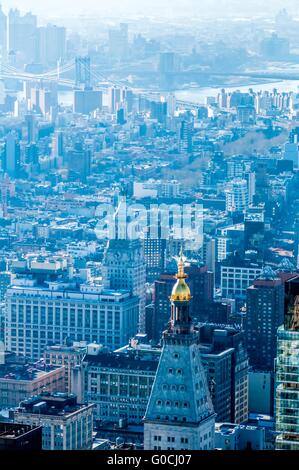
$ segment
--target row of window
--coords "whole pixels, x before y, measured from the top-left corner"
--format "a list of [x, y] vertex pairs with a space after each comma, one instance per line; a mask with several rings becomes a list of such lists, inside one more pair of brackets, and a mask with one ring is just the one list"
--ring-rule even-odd
[[[188, 438], [182, 437], [180, 439], [180, 443], [183, 444], [188, 444], [189, 440]], [[176, 438], [172, 436], [168, 436], [167, 438], [167, 442], [172, 442], [173, 444], [176, 440]], [[161, 442], [162, 438], [162, 436], [160, 435], [154, 435], [154, 441], [156, 441]]]

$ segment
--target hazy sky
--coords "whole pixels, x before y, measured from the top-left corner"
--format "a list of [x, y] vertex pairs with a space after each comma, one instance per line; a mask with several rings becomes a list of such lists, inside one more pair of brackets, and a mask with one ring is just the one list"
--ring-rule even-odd
[[157, 16], [160, 14], [164, 16], [168, 14], [173, 15], [192, 15], [192, 13], [213, 16], [220, 16], [223, 14], [233, 14], [237, 16], [245, 14], [259, 15], [265, 12], [272, 16], [279, 9], [285, 7], [293, 14], [299, 13], [298, 0], [188, 0], [0, 0], [4, 8], [17, 7], [23, 11], [30, 10], [44, 17], [48, 15], [55, 16], [66, 15], [73, 16], [78, 14], [91, 13], [97, 12], [100, 17], [111, 13], [113, 16], [124, 15], [130, 16], [136, 14], [140, 14]]

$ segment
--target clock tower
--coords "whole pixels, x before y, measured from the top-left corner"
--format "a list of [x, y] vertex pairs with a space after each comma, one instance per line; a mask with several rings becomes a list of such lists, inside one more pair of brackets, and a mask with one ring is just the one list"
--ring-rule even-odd
[[167, 329], [163, 335], [163, 347], [156, 376], [149, 401], [144, 421], [144, 449], [149, 450], [210, 450], [214, 448], [215, 414], [210, 396], [205, 373], [200, 357], [199, 336], [195, 331], [189, 312], [189, 306], [191, 298], [190, 290], [186, 282], [187, 276], [184, 271], [184, 259], [181, 253], [178, 263], [177, 281], [173, 288], [170, 299], [171, 303], [171, 318]]

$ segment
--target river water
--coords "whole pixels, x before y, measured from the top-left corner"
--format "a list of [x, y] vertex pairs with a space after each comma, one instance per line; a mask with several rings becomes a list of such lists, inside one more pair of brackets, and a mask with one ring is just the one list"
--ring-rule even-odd
[[280, 92], [298, 92], [299, 81], [291, 80], [282, 80], [273, 82], [248, 84], [239, 86], [217, 87], [198, 87], [191, 88], [184, 90], [179, 90], [175, 92], [175, 95], [178, 100], [201, 103], [204, 103], [206, 98], [209, 97], [217, 96], [223, 87], [228, 92], [232, 92], [238, 90], [242, 92], [247, 92], [251, 88], [254, 92], [265, 91], [271, 91], [275, 88]]
[[[174, 92], [176, 99], [191, 102], [202, 103], [204, 104], [207, 97], [216, 97], [223, 87], [228, 92], [232, 92], [236, 90], [239, 90], [246, 93], [250, 87], [254, 92], [263, 91], [272, 91], [275, 87], [280, 92], [299, 92], [299, 81], [291, 80], [282, 80], [280, 81], [276, 81], [264, 83], [250, 83], [238, 86], [205, 87], [192, 87], [182, 90], [178, 90]], [[65, 106], [72, 106], [73, 102], [73, 91], [59, 91], [59, 103]], [[103, 99], [103, 104], [106, 105], [108, 104], [107, 96], [104, 92]]]

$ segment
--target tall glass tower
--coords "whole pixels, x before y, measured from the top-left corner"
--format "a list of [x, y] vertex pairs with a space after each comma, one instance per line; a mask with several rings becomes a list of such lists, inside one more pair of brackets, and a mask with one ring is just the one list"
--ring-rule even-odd
[[279, 433], [276, 439], [276, 450], [299, 450], [299, 276], [298, 276], [286, 282], [285, 287], [286, 292], [284, 325], [278, 329], [277, 342], [276, 377], [276, 429]]

